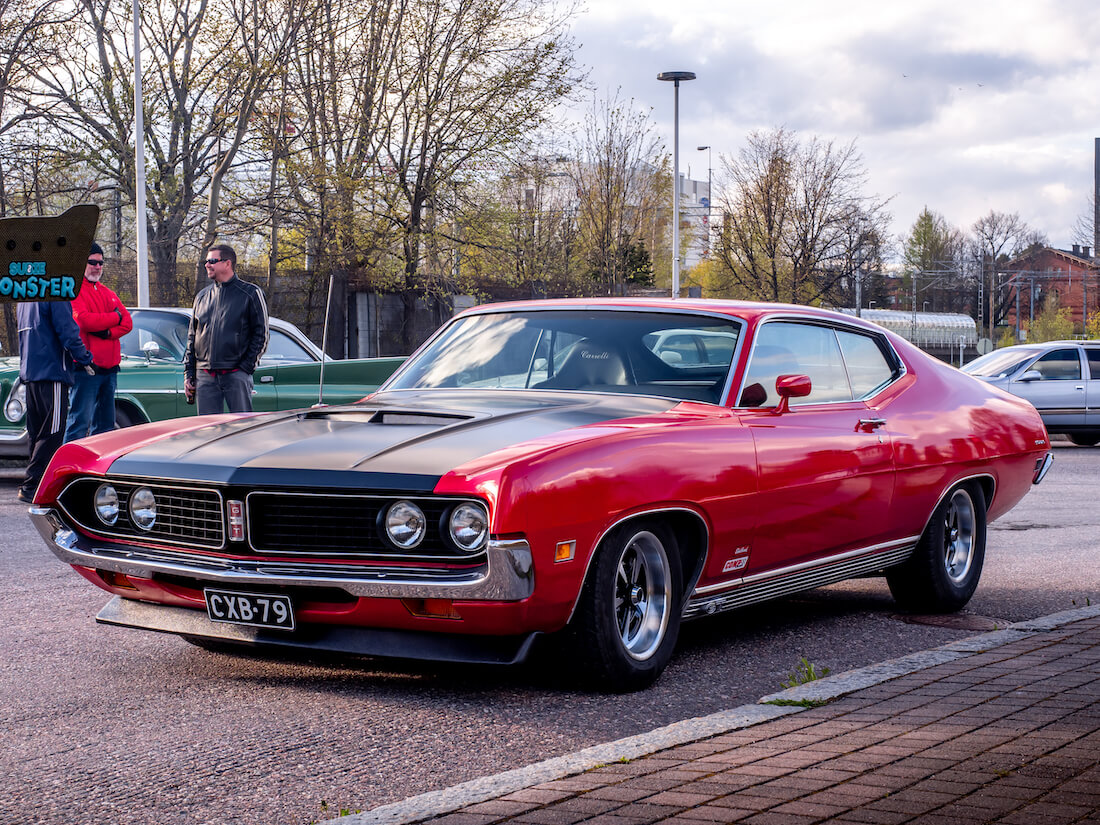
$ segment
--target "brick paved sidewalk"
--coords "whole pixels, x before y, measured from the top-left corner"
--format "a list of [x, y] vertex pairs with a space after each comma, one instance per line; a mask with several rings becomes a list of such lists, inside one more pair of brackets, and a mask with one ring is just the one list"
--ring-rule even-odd
[[658, 822], [799, 825], [822, 822], [939, 825], [1100, 823], [1100, 611], [1087, 609], [1052, 618], [927, 652], [942, 663], [926, 666], [913, 656], [900, 677], [872, 668], [815, 683], [776, 696], [809, 702], [814, 694], [832, 699], [817, 707], [760, 705], [772, 718], [746, 725], [714, 735], [674, 744], [548, 781], [534, 781], [527, 787], [491, 796], [492, 778], [465, 790], [486, 800], [455, 804], [464, 794], [429, 794], [429, 803], [389, 806], [342, 819], [349, 824], [430, 822], [434, 825], [574, 825], [632, 825]]

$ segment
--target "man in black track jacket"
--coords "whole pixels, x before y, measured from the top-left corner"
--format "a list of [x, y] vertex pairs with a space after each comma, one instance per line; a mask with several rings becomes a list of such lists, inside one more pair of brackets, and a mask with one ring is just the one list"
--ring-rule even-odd
[[210, 247], [205, 263], [207, 275], [213, 281], [195, 297], [184, 361], [185, 391], [189, 399], [194, 397], [199, 415], [223, 412], [223, 403], [230, 412], [247, 412], [252, 410], [253, 373], [268, 343], [268, 316], [264, 294], [259, 287], [240, 280], [235, 274], [236, 253], [228, 244]]

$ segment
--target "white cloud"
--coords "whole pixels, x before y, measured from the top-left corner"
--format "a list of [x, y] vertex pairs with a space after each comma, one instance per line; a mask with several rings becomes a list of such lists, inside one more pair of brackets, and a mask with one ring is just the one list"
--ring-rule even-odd
[[706, 179], [705, 160], [693, 147], [710, 143], [717, 155], [737, 153], [750, 131], [780, 127], [845, 143], [854, 139], [867, 167], [870, 193], [892, 197], [896, 234], [906, 233], [925, 205], [964, 229], [990, 210], [1015, 212], [1057, 245], [1068, 246], [1076, 219], [1085, 209], [1093, 184], [1093, 141], [1100, 133], [1092, 98], [1100, 80], [1096, 43], [1100, 40], [1100, 19], [1091, 0], [1035, 0], [1027, 4], [965, 0], [853, 0], [842, 5], [808, 0], [776, 0], [770, 4], [705, 0], [590, 0], [590, 7], [577, 18], [573, 32], [582, 45], [577, 58], [591, 70], [591, 86], [601, 91], [619, 89], [643, 108], [652, 107], [654, 119], [669, 148], [672, 142], [672, 87], [655, 79], [658, 71], [693, 70], [699, 79], [680, 85], [681, 170], [691, 164], [693, 177]]

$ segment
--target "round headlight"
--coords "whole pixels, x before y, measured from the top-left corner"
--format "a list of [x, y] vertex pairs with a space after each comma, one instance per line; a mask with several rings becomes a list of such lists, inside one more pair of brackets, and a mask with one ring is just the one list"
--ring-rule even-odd
[[406, 501], [399, 501], [389, 507], [385, 519], [385, 529], [389, 540], [399, 547], [405, 549], [410, 549], [420, 544], [426, 534], [426, 519], [422, 510], [412, 502]]
[[95, 492], [94, 503], [96, 514], [103, 523], [109, 526], [116, 523], [119, 512], [119, 501], [117, 493], [114, 487], [108, 484], [101, 484]]
[[26, 388], [21, 380], [16, 380], [13, 385], [10, 393], [4, 405], [4, 414], [6, 419], [10, 422], [14, 423], [23, 419], [26, 413]]
[[473, 552], [480, 550], [485, 544], [488, 538], [489, 530], [489, 522], [487, 510], [481, 504], [463, 503], [454, 508], [448, 521], [449, 533], [452, 540], [462, 551]]
[[146, 487], [137, 488], [131, 495], [129, 502], [129, 510], [132, 521], [140, 529], [148, 531], [155, 525], [157, 513], [157, 503], [152, 490]]

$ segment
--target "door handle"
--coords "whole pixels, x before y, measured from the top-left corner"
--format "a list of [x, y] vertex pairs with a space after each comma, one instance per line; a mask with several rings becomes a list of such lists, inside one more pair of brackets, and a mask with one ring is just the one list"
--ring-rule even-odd
[[887, 421], [881, 418], [868, 418], [859, 420], [856, 429], [858, 431], [867, 432], [871, 432], [886, 425]]
[[260, 383], [273, 383], [275, 379], [273, 375], [264, 375], [260, 377]]

